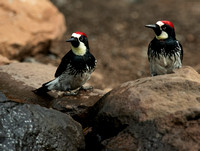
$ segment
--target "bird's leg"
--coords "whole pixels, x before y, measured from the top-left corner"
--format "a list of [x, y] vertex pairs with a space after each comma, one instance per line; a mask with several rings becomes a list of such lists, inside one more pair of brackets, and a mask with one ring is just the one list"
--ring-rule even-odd
[[85, 90], [85, 91], [93, 89], [93, 87], [91, 86], [84, 86], [86, 87], [81, 86], [79, 90]]
[[75, 91], [68, 90], [70, 91], [64, 93], [65, 96], [74, 96], [78, 95], [79, 91], [79, 89]]

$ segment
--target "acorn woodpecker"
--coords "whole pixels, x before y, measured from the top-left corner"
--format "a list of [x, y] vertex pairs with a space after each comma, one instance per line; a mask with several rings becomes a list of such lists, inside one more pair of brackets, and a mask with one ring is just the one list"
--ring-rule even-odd
[[65, 91], [69, 91], [71, 95], [72, 94], [75, 94], [71, 91], [79, 88], [83, 88], [83, 86], [89, 79], [91, 75], [91, 74], [94, 70], [97, 62], [94, 56], [90, 53], [89, 48], [88, 39], [85, 33], [81, 32], [76, 32], [74, 33], [73, 33], [70, 39], [65, 41], [67, 42], [71, 42], [71, 50], [62, 58], [61, 62], [56, 71], [55, 75], [55, 79], [43, 84], [42, 87], [39, 88], [33, 91], [37, 94], [43, 94], [51, 90]]
[[182, 67], [183, 54], [183, 50], [181, 44], [176, 40], [175, 29], [173, 24], [169, 21], [159, 21], [155, 24], [147, 25], [145, 27], [153, 29], [155, 33], [155, 37], [154, 38], [150, 43], [148, 47], [148, 59], [150, 63], [150, 72], [152, 76], [160, 75], [164, 74], [173, 73], [173, 69], [180, 68]]

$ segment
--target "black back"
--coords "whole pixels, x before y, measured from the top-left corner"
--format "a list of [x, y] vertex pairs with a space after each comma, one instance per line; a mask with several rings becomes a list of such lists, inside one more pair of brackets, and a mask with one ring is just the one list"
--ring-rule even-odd
[[96, 64], [96, 60], [94, 56], [87, 50], [85, 55], [82, 56], [76, 55], [71, 50], [62, 58], [61, 62], [56, 71], [55, 76], [56, 77], [60, 76], [63, 72], [67, 70], [69, 74], [77, 75], [77, 74], [81, 73], [81, 74], [88, 70], [87, 67], [87, 65], [90, 71], [94, 70]]
[[183, 50], [182, 46], [177, 40], [172, 37], [168, 37], [170, 38], [163, 40], [159, 40], [155, 38], [150, 42], [148, 49], [148, 59], [152, 58], [153, 57], [159, 58], [159, 55], [162, 54], [162, 55], [171, 57], [171, 56], [175, 55], [176, 52], [179, 52], [180, 54], [181, 62], [183, 58]]

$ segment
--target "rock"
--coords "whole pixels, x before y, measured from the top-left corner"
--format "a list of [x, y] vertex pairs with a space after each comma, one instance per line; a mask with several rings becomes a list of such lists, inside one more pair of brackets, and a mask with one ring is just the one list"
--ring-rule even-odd
[[[0, 66], [0, 91], [4, 93], [8, 100], [12, 100], [18, 103], [38, 104], [45, 107], [49, 108], [53, 108], [57, 110], [65, 113], [71, 116], [76, 120], [82, 124], [84, 128], [86, 128], [91, 125], [92, 121], [91, 121], [89, 113], [88, 113], [93, 106], [105, 93], [104, 91], [96, 89], [86, 91], [82, 89], [77, 96], [66, 96], [62, 95], [58, 92], [51, 92], [47, 95], [41, 96], [36, 95], [31, 91], [39, 87], [44, 83], [53, 79], [55, 71], [56, 71], [56, 67], [49, 65], [45, 65], [37, 63], [20, 63], [16, 62], [8, 65], [4, 65]], [[0, 95], [0, 99], [5, 98]]]
[[64, 17], [52, 3], [48, 0], [42, 0], [44, 1], [36, 0], [32, 1], [26, 0], [5, 0], [0, 2], [0, 15], [2, 20], [0, 28], [1, 33], [0, 46], [0, 54], [10, 59], [16, 58], [21, 59], [28, 55], [34, 55], [42, 51], [49, 51], [54, 41], [61, 39], [66, 30], [65, 21]]
[[63, 113], [50, 109], [45, 108], [38, 105], [23, 104], [10, 101], [0, 92], [0, 117], [1, 115], [0, 122], [0, 150], [30, 150], [34, 151], [39, 150], [72, 151], [84, 149], [85, 145], [81, 125], [73, 120], [71, 117]]
[[195, 66], [194, 68], [199, 74], [200, 72], [200, 64], [199, 64]]
[[117, 150], [121, 151], [125, 150], [136, 151], [138, 147], [137, 148], [137, 143], [138, 143], [137, 139], [132, 136], [132, 133], [126, 131], [126, 132], [123, 131], [118, 134], [118, 135], [104, 141], [102, 143], [103, 146], [106, 146], [106, 149], [103, 150], [105, 150], [108, 149], [112, 151]]
[[22, 63], [16, 62], [8, 65], [0, 66], [0, 72], [3, 73], [7, 73], [10, 77], [11, 75], [11, 80], [15, 80], [21, 82], [23, 82], [25, 86], [26, 85], [30, 86], [34, 88], [38, 88], [39, 87], [44, 83], [53, 79], [54, 78], [54, 74], [56, 70], [56, 67], [51, 65], [46, 65], [38, 63]]
[[8, 64], [12, 62], [8, 59], [8, 58], [1, 55], [0, 56], [0, 65]]
[[54, 73], [56, 69], [56, 67], [49, 65], [44, 65], [37, 63], [10, 63], [12, 64], [0, 66], [0, 91], [2, 91], [8, 98], [13, 100], [17, 102], [25, 103], [38, 104], [47, 107], [49, 107], [51, 102], [54, 98], [53, 97], [49, 95], [42, 97], [36, 95], [31, 91], [39, 87], [44, 83], [48, 81], [53, 79]]
[[91, 90], [86, 90], [88, 91], [82, 90], [80, 90], [79, 94], [76, 96], [60, 96], [52, 101], [52, 108], [68, 114], [71, 116], [77, 121], [82, 124], [83, 128], [84, 127], [88, 126], [88, 123], [92, 122], [89, 120], [92, 120], [88, 117], [88, 113], [89, 111], [93, 106], [105, 93], [104, 91], [97, 89], [93, 89]]
[[56, 67], [49, 65], [45, 65], [37, 63], [12, 63], [8, 65], [0, 66], [0, 89], [8, 98], [21, 103], [38, 104], [49, 108], [53, 108], [57, 110], [61, 111], [70, 115], [77, 120], [82, 123], [86, 122], [86, 116], [89, 110], [105, 93], [104, 91], [96, 89], [86, 91], [82, 90], [80, 92], [77, 96], [65, 96], [60, 94], [60, 92], [49, 92], [49, 95], [39, 96], [34, 94], [32, 91], [41, 86], [42, 84], [54, 79], [54, 74], [56, 70]]
[[163, 75], [161, 76], [149, 77], [127, 82], [109, 92], [98, 102], [94, 106], [90, 114], [94, 114], [95, 120], [93, 125], [94, 133], [101, 136], [101, 144], [105, 150], [133, 151], [134, 150], [163, 150], [167, 151], [184, 150], [198, 150], [200, 147], [200, 102], [200, 75], [195, 70], [190, 67], [184, 67], [171, 74]]
[[52, 3], [59, 7], [61, 7], [66, 5], [71, 2], [64, 0], [58, 0], [54, 1], [56, 0], [51, 0]]

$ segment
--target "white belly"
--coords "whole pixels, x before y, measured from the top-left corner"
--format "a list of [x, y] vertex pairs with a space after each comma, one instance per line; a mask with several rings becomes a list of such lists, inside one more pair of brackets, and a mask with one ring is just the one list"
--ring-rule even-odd
[[82, 86], [83, 85], [89, 80], [91, 73], [87, 72], [82, 74], [77, 74], [76, 76], [72, 75], [70, 75], [66, 72], [67, 73], [64, 73], [48, 84], [49, 85], [48, 89], [51, 90], [56, 90], [63, 91], [74, 90]]
[[168, 56], [165, 57], [162, 55], [161, 54], [159, 58], [152, 58], [150, 61], [150, 71], [152, 76], [156, 75], [160, 75], [170, 73], [172, 73], [174, 69], [179, 68], [183, 67], [182, 66], [181, 59], [180, 60], [180, 55], [181, 54], [177, 53], [176, 54], [170, 57]]

